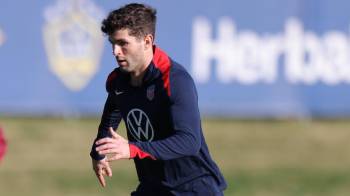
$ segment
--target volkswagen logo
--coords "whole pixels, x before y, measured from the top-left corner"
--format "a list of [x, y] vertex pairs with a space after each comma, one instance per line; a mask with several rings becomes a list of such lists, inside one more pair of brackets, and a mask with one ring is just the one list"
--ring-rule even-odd
[[154, 137], [154, 132], [153, 127], [146, 113], [138, 108], [133, 108], [135, 109], [130, 110], [127, 116], [127, 124], [128, 130], [134, 138], [138, 141], [152, 141]]

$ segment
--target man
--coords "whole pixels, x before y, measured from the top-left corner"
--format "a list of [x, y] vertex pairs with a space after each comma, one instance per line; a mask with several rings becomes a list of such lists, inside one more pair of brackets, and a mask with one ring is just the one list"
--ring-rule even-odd
[[[102, 31], [108, 36], [113, 48], [113, 53], [119, 65], [108, 77], [106, 84], [108, 94], [97, 136], [92, 148], [91, 153], [93, 168], [102, 186], [106, 185], [104, 175], [112, 176], [112, 172], [108, 162], [120, 159], [134, 159], [137, 172], [140, 183], [136, 190], [130, 195], [223, 195], [223, 191], [226, 187], [226, 183], [217, 166], [211, 158], [202, 132], [197, 100], [197, 94], [193, 80], [183, 67], [171, 59], [160, 49], [154, 45], [156, 18], [156, 10], [146, 5], [133, 3], [112, 11], [102, 23]], [[122, 118], [126, 124], [128, 141], [115, 132]]]

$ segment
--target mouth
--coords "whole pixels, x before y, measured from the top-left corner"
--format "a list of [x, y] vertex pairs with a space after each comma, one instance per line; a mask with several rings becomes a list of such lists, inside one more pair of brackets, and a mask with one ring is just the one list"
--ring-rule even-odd
[[118, 64], [120, 65], [124, 65], [126, 62], [126, 60], [124, 59], [117, 59]]

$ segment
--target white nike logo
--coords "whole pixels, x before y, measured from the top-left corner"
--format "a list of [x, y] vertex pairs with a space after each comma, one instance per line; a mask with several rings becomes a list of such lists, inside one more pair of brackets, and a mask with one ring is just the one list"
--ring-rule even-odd
[[115, 90], [115, 94], [118, 95], [125, 93], [123, 91], [119, 91]]

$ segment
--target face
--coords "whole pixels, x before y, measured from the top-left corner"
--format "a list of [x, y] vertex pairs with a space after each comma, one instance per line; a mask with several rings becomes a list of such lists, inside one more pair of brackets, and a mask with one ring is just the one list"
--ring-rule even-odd
[[145, 40], [140, 38], [140, 39], [134, 36], [129, 35], [129, 30], [125, 29], [122, 29], [115, 32], [114, 33], [114, 34], [109, 37], [109, 41], [111, 42], [113, 51], [113, 55], [114, 55], [122, 71], [129, 72], [135, 72], [139, 70], [144, 66], [146, 66], [146, 53]]

